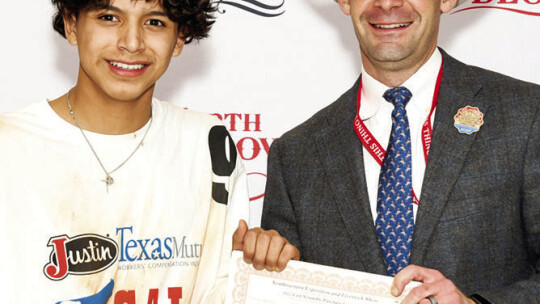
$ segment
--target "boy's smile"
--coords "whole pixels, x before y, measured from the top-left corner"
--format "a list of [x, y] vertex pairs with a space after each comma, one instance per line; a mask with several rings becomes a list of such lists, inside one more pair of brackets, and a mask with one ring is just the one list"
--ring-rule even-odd
[[130, 63], [117, 61], [107, 60], [109, 64], [112, 71], [117, 74], [121, 76], [131, 77], [135, 77], [140, 75], [149, 67], [149, 63], [143, 62], [134, 62]]

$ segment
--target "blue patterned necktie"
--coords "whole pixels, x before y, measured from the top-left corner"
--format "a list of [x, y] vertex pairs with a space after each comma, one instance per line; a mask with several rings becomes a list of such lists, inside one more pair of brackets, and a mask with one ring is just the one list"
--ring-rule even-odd
[[411, 168], [411, 146], [409, 124], [405, 107], [412, 96], [411, 92], [403, 86], [387, 90], [382, 97], [395, 106], [392, 112], [392, 130], [386, 154], [382, 164], [379, 180], [377, 203], [377, 218], [375, 223], [379, 243], [386, 263], [388, 274], [393, 277], [402, 269], [408, 265], [414, 228]]

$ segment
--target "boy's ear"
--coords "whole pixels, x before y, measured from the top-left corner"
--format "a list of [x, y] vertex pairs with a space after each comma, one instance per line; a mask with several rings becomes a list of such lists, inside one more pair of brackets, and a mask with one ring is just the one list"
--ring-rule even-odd
[[176, 57], [180, 55], [182, 51], [185, 44], [185, 38], [183, 38], [182, 34], [179, 34], [173, 51], [173, 57]]
[[63, 17], [65, 34], [66, 38], [70, 44], [76, 46], [78, 42], [77, 43], [76, 22], [76, 16], [72, 14], [68, 15], [64, 14]]

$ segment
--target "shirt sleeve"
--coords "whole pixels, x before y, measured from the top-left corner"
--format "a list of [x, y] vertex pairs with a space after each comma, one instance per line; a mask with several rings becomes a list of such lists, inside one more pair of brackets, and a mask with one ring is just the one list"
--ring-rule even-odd
[[[229, 134], [223, 126], [213, 128], [218, 133], [218, 137], [223, 140], [216, 140], [220, 145], [225, 142], [225, 148], [214, 146], [211, 129], [209, 139], [213, 165], [213, 175], [212, 198], [204, 244], [195, 287], [191, 303], [224, 303], [227, 289], [229, 266], [232, 249], [232, 236], [238, 225], [239, 219], [249, 220], [249, 201], [245, 168], [236, 150], [234, 143]], [[226, 162], [225, 166], [216, 165], [216, 162]], [[234, 170], [229, 173], [227, 166]], [[225, 150], [225, 156], [221, 155]]]

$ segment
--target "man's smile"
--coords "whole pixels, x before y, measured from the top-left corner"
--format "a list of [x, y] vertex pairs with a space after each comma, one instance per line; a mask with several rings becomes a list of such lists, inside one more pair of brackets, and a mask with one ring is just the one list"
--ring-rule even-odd
[[380, 29], [393, 29], [406, 27], [412, 24], [412, 22], [407, 22], [405, 23], [384, 24], [370, 24], [374, 27]]

